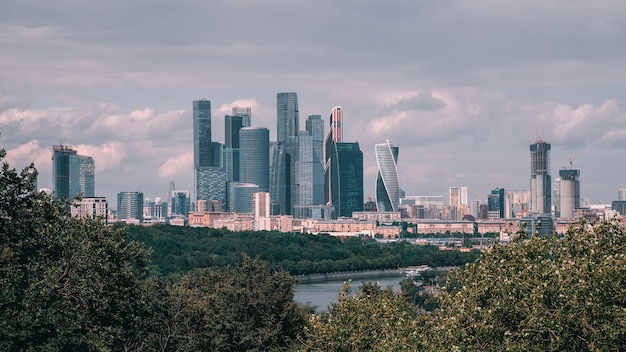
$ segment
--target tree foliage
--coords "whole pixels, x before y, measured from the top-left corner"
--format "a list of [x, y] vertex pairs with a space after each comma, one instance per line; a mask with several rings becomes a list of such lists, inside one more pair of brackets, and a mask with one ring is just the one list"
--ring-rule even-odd
[[432, 266], [456, 266], [474, 260], [481, 254], [477, 251], [468, 253], [453, 251], [442, 251], [433, 246], [417, 246], [403, 241], [395, 243], [379, 243], [374, 240], [351, 237], [343, 239], [327, 235], [295, 234], [287, 234], [278, 232], [258, 231], [231, 232], [226, 230], [205, 228], [196, 228], [161, 225], [147, 227], [131, 225], [127, 227], [128, 239], [140, 241], [153, 250], [151, 272], [161, 274], [167, 277], [177, 277], [192, 269], [208, 267], [221, 268], [239, 263], [242, 253], [265, 260], [271, 269], [286, 271], [293, 275], [300, 275], [333, 272], [397, 268], [401, 266], [426, 264]]
[[[35, 191], [37, 172], [32, 165], [19, 172], [10, 168], [5, 161], [0, 172], [0, 350], [106, 350], [118, 346], [131, 347], [134, 336], [141, 331], [145, 319], [141, 285], [142, 270], [146, 257], [141, 243], [125, 241], [122, 233], [111, 231], [96, 221], [83, 221], [69, 217], [67, 205], [54, 201], [50, 196]], [[0, 151], [0, 158], [4, 157], [4, 151]]]
[[[69, 216], [68, 204], [57, 202], [47, 194], [35, 192], [36, 171], [32, 165], [18, 173], [4, 162], [0, 175], [0, 351], [264, 351], [289, 349], [305, 323], [304, 312], [293, 300], [294, 280], [286, 273], [267, 269], [261, 260], [244, 257], [241, 264], [220, 269], [206, 269], [189, 272], [176, 282], [165, 281], [158, 276], [147, 277], [146, 270], [148, 255], [141, 242], [126, 241], [123, 229], [115, 230], [93, 220], [80, 220]], [[0, 150], [0, 159], [6, 154]]]
[[533, 238], [527, 241], [521, 241], [505, 246], [494, 246], [483, 258], [471, 264], [451, 278], [453, 286], [443, 297], [441, 303], [442, 309], [437, 316], [441, 343], [449, 343], [461, 350], [533, 350], [537, 351], [560, 350], [590, 351], [595, 350], [623, 350], [626, 339], [626, 233], [622, 224], [612, 220], [595, 226], [583, 222], [571, 228], [563, 238]]
[[167, 306], [171, 308], [166, 324], [160, 324], [168, 329], [170, 346], [176, 346], [176, 350], [187, 351], [272, 351], [285, 350], [290, 347], [305, 324], [304, 311], [293, 301], [294, 291], [294, 281], [288, 274], [281, 272], [270, 273], [261, 260], [245, 257], [242, 264], [222, 270], [208, 269], [200, 269], [189, 273], [178, 282], [168, 287], [170, 300]]
[[416, 307], [407, 303], [402, 297], [394, 293], [391, 288], [381, 288], [376, 284], [366, 283], [354, 292], [350, 283], [345, 283], [339, 294], [338, 303], [332, 305], [328, 313], [317, 313], [311, 315], [302, 343], [301, 351], [408, 351], [421, 350], [425, 348], [422, 338], [427, 329], [427, 316], [420, 313]]
[[409, 308], [406, 299], [412, 286], [404, 282], [400, 301], [390, 291], [381, 296], [364, 294], [370, 289], [365, 289], [351, 297], [345, 289], [329, 314], [312, 314], [304, 346], [310, 350], [323, 350], [326, 344], [332, 351], [383, 350], [379, 342], [384, 340], [389, 350], [472, 351], [623, 351], [626, 338], [626, 229], [616, 219], [596, 225], [583, 222], [571, 228], [563, 238], [542, 238], [534, 237], [504, 246], [495, 245], [480, 259], [448, 275], [447, 285], [440, 300], [441, 307], [430, 313]]

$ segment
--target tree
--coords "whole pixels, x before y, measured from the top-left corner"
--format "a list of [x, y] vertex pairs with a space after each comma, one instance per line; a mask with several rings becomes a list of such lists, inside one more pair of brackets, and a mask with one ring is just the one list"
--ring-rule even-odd
[[[190, 351], [206, 350], [215, 351], [273, 351], [288, 350], [301, 332], [305, 323], [304, 310], [293, 301], [294, 293], [294, 280], [285, 272], [270, 272], [262, 261], [244, 256], [242, 263], [222, 270], [208, 269], [199, 269], [184, 276], [181, 280], [170, 287], [170, 298], [180, 305], [171, 310], [170, 322], [161, 325], [176, 333], [169, 335], [174, 337], [172, 345], [181, 350]], [[158, 336], [168, 336], [167, 332]]]
[[[139, 243], [126, 243], [121, 232], [105, 228], [101, 223], [91, 220], [84, 221], [69, 217], [68, 204], [55, 201], [51, 196], [35, 191], [37, 172], [32, 164], [19, 173], [4, 161], [0, 173], [0, 350], [118, 350], [134, 348], [136, 336], [142, 332], [147, 306], [143, 300], [142, 280], [147, 255]], [[5, 150], [0, 150], [0, 160], [6, 156]]]
[[424, 349], [421, 336], [427, 331], [427, 316], [420, 313], [416, 307], [407, 303], [401, 296], [394, 294], [391, 288], [381, 288], [376, 284], [366, 283], [354, 292], [349, 281], [343, 287], [339, 294], [338, 303], [332, 305], [328, 313], [318, 313], [310, 315], [309, 323], [305, 330], [305, 335], [302, 341], [302, 351], [411, 351]]
[[441, 310], [437, 312], [432, 337], [434, 346], [447, 346], [448, 350], [518, 351], [567, 351], [623, 350], [626, 339], [626, 233], [623, 225], [614, 219], [594, 226], [583, 221], [571, 228], [563, 238], [543, 238], [533, 237], [528, 241], [521, 240], [506, 246], [495, 245], [480, 259], [449, 277], [447, 292], [441, 298]]

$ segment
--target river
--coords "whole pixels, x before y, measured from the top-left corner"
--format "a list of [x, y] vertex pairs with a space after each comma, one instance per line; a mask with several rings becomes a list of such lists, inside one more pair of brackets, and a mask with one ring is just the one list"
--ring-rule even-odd
[[[307, 304], [316, 308], [318, 312], [327, 311], [330, 304], [338, 302], [338, 295], [343, 283], [348, 280], [334, 280], [332, 281], [306, 283], [298, 283], [295, 288], [296, 291], [294, 299], [298, 304]], [[352, 284], [353, 292], [358, 287], [362, 285], [362, 282], [376, 282], [382, 287], [391, 286], [395, 292], [400, 289], [400, 281], [406, 277], [399, 273], [395, 275], [380, 277], [381, 276], [363, 277], [352, 280]]]

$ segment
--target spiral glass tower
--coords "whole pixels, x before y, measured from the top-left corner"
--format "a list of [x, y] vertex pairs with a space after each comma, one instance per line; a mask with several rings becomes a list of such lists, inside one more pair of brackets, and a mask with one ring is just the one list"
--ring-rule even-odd
[[388, 211], [393, 212], [398, 211], [399, 197], [400, 192], [397, 166], [397, 162], [399, 149], [399, 145], [389, 139], [385, 143], [375, 144], [375, 151], [378, 168], [376, 187], [376, 201], [378, 211]]

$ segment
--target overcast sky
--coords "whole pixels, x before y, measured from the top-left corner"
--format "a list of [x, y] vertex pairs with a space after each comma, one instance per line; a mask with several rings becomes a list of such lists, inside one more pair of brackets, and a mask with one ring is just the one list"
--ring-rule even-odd
[[365, 196], [374, 196], [376, 165], [373, 145], [391, 139], [400, 145], [399, 166], [401, 187], [410, 195], [446, 195], [450, 186], [468, 186], [470, 199], [484, 199], [492, 188], [529, 190], [530, 166], [529, 145], [540, 138], [552, 144], [551, 173], [555, 179], [560, 169], [571, 165], [581, 170], [581, 193], [594, 203], [615, 200], [618, 188], [626, 187], [626, 3], [620, 0], [439, 0], [435, 1], [293, 0], [200, 1], [128, 0], [89, 1], [79, 0], [0, 0], [0, 147], [7, 149], [9, 163], [18, 169], [34, 161], [40, 173], [39, 187], [51, 187], [51, 146], [61, 143], [77, 147], [79, 154], [93, 156], [96, 164], [96, 195], [106, 196], [114, 209], [117, 191], [143, 191], [146, 198], [165, 197], [171, 177], [179, 189], [193, 190], [192, 100], [206, 98], [212, 102], [213, 140], [224, 142], [224, 117], [233, 105], [252, 107], [252, 125], [269, 127], [272, 141], [276, 139], [276, 93], [294, 91], [298, 93], [301, 128], [308, 114], [321, 114], [327, 125], [330, 109], [340, 104], [344, 111], [344, 141], [358, 141], [364, 154]]

